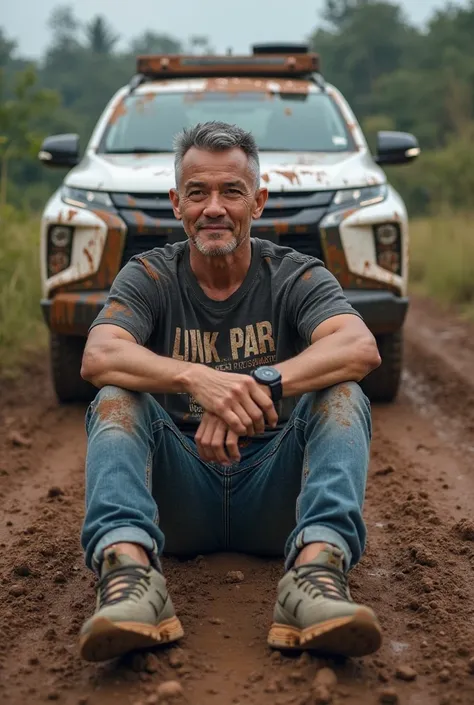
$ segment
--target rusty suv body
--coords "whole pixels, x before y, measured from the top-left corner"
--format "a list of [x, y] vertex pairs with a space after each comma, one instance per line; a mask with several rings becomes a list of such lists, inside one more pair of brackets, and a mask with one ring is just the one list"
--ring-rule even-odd
[[407, 308], [408, 224], [404, 201], [388, 183], [381, 165], [408, 162], [420, 152], [414, 137], [403, 133], [379, 133], [377, 154], [373, 156], [352, 110], [336, 87], [326, 83], [319, 70], [318, 57], [299, 47], [258, 47], [249, 57], [139, 57], [137, 75], [114, 95], [102, 114], [80, 160], [77, 135], [56, 135], [45, 140], [39, 156], [46, 165], [72, 167], [44, 209], [41, 227], [42, 310], [50, 330], [53, 379], [58, 397], [64, 401], [89, 397], [92, 391], [79, 375], [81, 357], [88, 328], [103, 305], [115, 276], [133, 255], [186, 238], [181, 224], [174, 219], [168, 193], [174, 182], [172, 142], [174, 134], [183, 127], [213, 119], [239, 124], [253, 132], [260, 150], [261, 182], [270, 191], [263, 217], [252, 225], [252, 234], [320, 258], [335, 275], [377, 339], [384, 362], [365, 382], [370, 398], [390, 400], [396, 395], [400, 378], [402, 328]]

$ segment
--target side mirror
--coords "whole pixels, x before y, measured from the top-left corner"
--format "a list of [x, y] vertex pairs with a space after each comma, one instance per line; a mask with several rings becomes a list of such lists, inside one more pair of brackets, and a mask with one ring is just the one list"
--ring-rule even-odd
[[407, 163], [413, 161], [421, 152], [417, 139], [413, 135], [409, 133], [390, 131], [382, 131], [377, 133], [377, 152], [374, 158], [375, 162], [380, 165], [390, 165]]
[[51, 167], [74, 167], [79, 161], [79, 135], [75, 134], [64, 134], [60, 135], [54, 135], [46, 138], [43, 142], [37, 158], [45, 165]]

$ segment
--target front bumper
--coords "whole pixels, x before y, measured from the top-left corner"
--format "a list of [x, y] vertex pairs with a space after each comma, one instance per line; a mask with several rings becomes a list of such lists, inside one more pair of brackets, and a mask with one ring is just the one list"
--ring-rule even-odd
[[109, 292], [105, 291], [89, 291], [74, 293], [59, 293], [51, 299], [41, 299], [41, 306], [43, 315], [48, 328], [58, 334], [86, 337], [90, 326], [104, 306]]
[[[65, 335], [86, 336], [90, 326], [95, 319], [106, 302], [108, 291], [90, 291], [78, 293], [61, 293], [50, 299], [42, 299], [41, 305], [44, 318], [48, 327], [56, 333]], [[399, 297], [390, 292], [382, 290], [364, 290], [346, 289], [345, 293], [350, 303], [362, 316], [366, 324], [374, 335], [391, 333], [400, 329], [403, 325], [408, 306], [408, 297]]]
[[409, 299], [406, 297], [400, 297], [391, 292], [383, 290], [367, 290], [345, 289], [344, 292], [352, 306], [359, 312], [367, 326], [374, 335], [379, 335], [393, 333], [399, 330], [403, 325], [407, 311]]

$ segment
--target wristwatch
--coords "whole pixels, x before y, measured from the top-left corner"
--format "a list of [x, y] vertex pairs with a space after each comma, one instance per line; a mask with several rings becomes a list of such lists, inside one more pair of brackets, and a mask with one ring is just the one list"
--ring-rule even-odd
[[283, 392], [280, 372], [273, 367], [269, 366], [264, 366], [257, 368], [250, 373], [253, 378], [260, 384], [268, 386], [270, 388], [272, 400], [275, 403], [281, 400]]

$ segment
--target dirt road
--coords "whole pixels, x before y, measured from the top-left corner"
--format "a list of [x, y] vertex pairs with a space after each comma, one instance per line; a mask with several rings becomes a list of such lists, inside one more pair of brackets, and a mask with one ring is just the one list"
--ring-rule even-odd
[[[77, 632], [84, 618], [93, 611], [93, 578], [84, 568], [78, 539], [83, 505], [84, 408], [59, 408], [52, 397], [42, 362], [30, 370], [31, 380], [0, 390], [0, 704], [19, 705], [56, 701], [66, 705], [152, 705], [161, 700], [159, 686], [166, 680], [179, 681], [184, 693], [171, 702], [193, 705], [288, 705], [400, 703], [404, 705], [474, 704], [474, 329], [438, 312], [434, 306], [418, 301], [412, 307], [407, 327], [407, 369], [403, 390], [396, 405], [374, 408], [374, 439], [366, 508], [369, 542], [366, 556], [352, 574], [351, 585], [355, 598], [372, 605], [379, 615], [385, 636], [383, 648], [374, 657], [337, 662], [308, 656], [272, 654], [265, 642], [281, 566], [278, 561], [263, 561], [238, 555], [204, 557], [189, 562], [165, 561], [170, 588], [187, 634], [180, 647], [98, 666], [80, 663], [77, 654]], [[311, 685], [323, 666], [333, 669], [338, 683], [324, 690]], [[224, 579], [228, 570], [242, 570], [244, 582], [230, 584]]]

